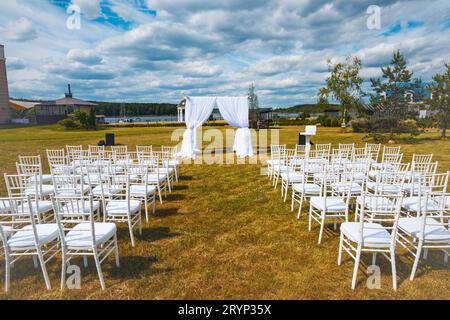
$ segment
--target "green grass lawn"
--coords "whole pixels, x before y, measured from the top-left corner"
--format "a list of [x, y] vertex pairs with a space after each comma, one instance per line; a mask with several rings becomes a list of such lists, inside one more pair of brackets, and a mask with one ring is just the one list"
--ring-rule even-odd
[[[0, 289], [0, 298], [24, 299], [450, 299], [450, 264], [444, 265], [441, 253], [431, 252], [427, 261], [421, 260], [417, 278], [412, 282], [408, 280], [412, 259], [400, 250], [398, 255], [397, 264], [399, 279], [399, 291], [393, 292], [391, 285], [390, 264], [380, 256], [378, 261], [382, 271], [382, 289], [369, 291], [366, 286], [366, 276], [361, 268], [357, 290], [350, 289], [353, 261], [346, 255], [342, 266], [337, 266], [338, 234], [329, 229], [321, 246], [317, 245], [318, 229], [308, 232], [306, 214], [298, 221], [294, 213], [290, 213], [289, 204], [281, 201], [280, 190], [274, 190], [266, 176], [261, 175], [261, 165], [239, 164], [233, 165], [182, 165], [181, 179], [163, 205], [157, 205], [157, 212], [144, 227], [142, 237], [138, 238], [136, 247], [132, 248], [125, 224], [119, 226], [119, 237], [121, 268], [115, 268], [112, 258], [102, 265], [108, 290], [101, 292], [93, 260], [87, 269], [82, 268], [82, 290], [59, 290], [60, 260], [49, 262], [49, 272], [53, 287], [52, 291], [46, 291], [41, 272], [33, 268], [32, 259], [19, 261], [12, 270], [11, 294], [6, 295]], [[45, 154], [45, 148], [61, 148], [68, 144], [94, 144], [104, 137], [104, 132], [115, 132], [117, 143], [129, 145], [132, 150], [136, 144], [173, 145], [170, 137], [174, 128], [124, 128], [93, 132], [65, 132], [49, 127], [12, 128], [0, 130], [0, 172], [14, 172], [17, 156], [21, 154]], [[414, 153], [434, 153], [441, 171], [450, 170], [450, 141], [438, 140], [439, 132], [429, 132], [417, 137], [417, 143], [401, 145], [407, 161]], [[364, 134], [343, 133], [340, 129], [320, 128], [314, 142], [349, 143], [364, 144]], [[282, 127], [280, 131], [280, 142], [294, 146], [300, 127]], [[4, 266], [0, 259], [0, 288], [3, 288]], [[0, 192], [5, 195], [4, 184], [1, 183]]]

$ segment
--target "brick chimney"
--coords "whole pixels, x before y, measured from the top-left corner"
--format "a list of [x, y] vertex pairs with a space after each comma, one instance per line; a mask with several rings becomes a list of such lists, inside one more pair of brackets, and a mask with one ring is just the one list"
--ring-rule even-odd
[[6, 62], [4, 50], [4, 46], [0, 44], [0, 124], [6, 124], [11, 122], [11, 110], [9, 104], [9, 96], [7, 76], [6, 67]]

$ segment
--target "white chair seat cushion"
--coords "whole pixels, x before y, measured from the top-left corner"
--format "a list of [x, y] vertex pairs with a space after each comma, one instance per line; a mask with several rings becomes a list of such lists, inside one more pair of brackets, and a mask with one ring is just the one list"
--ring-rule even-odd
[[355, 183], [352, 183], [351, 186], [349, 184], [339, 183], [332, 183], [332, 189], [337, 192], [342, 193], [347, 193], [350, 191], [351, 194], [358, 194], [362, 192], [362, 188], [359, 184]]
[[[91, 247], [93, 244], [92, 234], [91, 232], [92, 226], [90, 222], [86, 222], [78, 224], [66, 234], [65, 239], [66, 245], [70, 248]], [[117, 229], [115, 223], [94, 223], [95, 239], [96, 244], [102, 244], [111, 239], [116, 233]]]
[[[24, 227], [19, 231], [13, 234], [7, 242], [8, 245], [12, 250], [17, 249], [31, 248], [35, 247], [35, 239], [31, 224]], [[53, 241], [59, 236], [59, 229], [57, 224], [37, 224], [36, 229], [38, 244], [43, 245]]]
[[[84, 201], [84, 205], [80, 199], [77, 203], [63, 205], [63, 214], [67, 216], [70, 215], [89, 214], [90, 212], [90, 205], [89, 201]], [[98, 201], [93, 201], [93, 208], [94, 212], [100, 209], [100, 202]]]
[[74, 191], [74, 187], [70, 186], [61, 186], [61, 187], [57, 189], [56, 193], [60, 196], [68, 196], [83, 195], [90, 191], [90, 187], [87, 185], [82, 185], [80, 184], [75, 186], [75, 190]]
[[367, 187], [372, 190], [378, 193], [393, 194], [398, 194], [403, 191], [400, 185], [382, 184], [378, 184], [377, 182], [369, 181], [371, 182], [367, 182]]
[[[47, 196], [53, 194], [55, 189], [54, 188], [52, 185], [42, 185], [42, 191], [39, 191], [40, 187], [38, 187], [38, 194], [43, 196]], [[24, 192], [26, 196], [30, 195], [31, 196], [36, 196], [36, 190], [33, 186], [32, 188], [26, 188]]]
[[300, 183], [294, 183], [292, 186], [293, 189], [297, 192], [305, 192], [305, 194], [320, 195], [321, 189], [321, 188], [319, 185], [311, 183], [304, 183], [306, 184]]
[[[426, 203], [426, 198], [424, 197], [415, 196], [411, 197], [405, 198], [403, 200], [403, 207], [410, 211], [415, 212], [419, 212], [419, 211], [423, 212], [428, 211], [439, 211], [439, 204], [431, 199], [428, 199], [428, 203]], [[420, 208], [419, 205], [419, 200], [420, 202]]]
[[[39, 175], [37, 181], [41, 180], [42, 183], [45, 184], [52, 182], [52, 175], [48, 174], [42, 174], [39, 180]], [[27, 180], [28, 182], [33, 183], [35, 182], [35, 179], [36, 178], [32, 177]]]
[[168, 167], [170, 168], [159, 168], [159, 172], [161, 173], [168, 174], [166, 173], [172, 174], [174, 172], [174, 168]]
[[[41, 214], [46, 213], [52, 210], [53, 209], [53, 205], [51, 201], [45, 201], [41, 200], [43, 201], [37, 201], [39, 202], [33, 201], [31, 203], [32, 209], [35, 214]], [[28, 214], [30, 213], [29, 206], [28, 202], [24, 202], [19, 205], [18, 205], [17, 209], [19, 214], [21, 213]], [[39, 205], [39, 209], [38, 211], [38, 207]]]
[[403, 191], [407, 193], [414, 194], [419, 194], [419, 190], [422, 194], [427, 193], [428, 193], [432, 191], [432, 188], [428, 186], [420, 186], [420, 183], [414, 182], [416, 183], [405, 183], [403, 186]]
[[106, 214], [114, 216], [115, 215], [120, 215], [135, 214], [139, 212], [141, 207], [141, 201], [137, 200], [130, 200], [130, 212], [128, 212], [128, 202], [125, 200], [111, 200], [113, 201], [109, 201], [106, 207]]
[[179, 165], [179, 161], [177, 160], [166, 160], [164, 163], [164, 164], [169, 166], [172, 167], [177, 166]]
[[[105, 196], [110, 196], [120, 194], [123, 189], [124, 188], [121, 188], [116, 186], [112, 186], [110, 187], [105, 187], [103, 188], [103, 192]], [[92, 190], [92, 194], [95, 196], [101, 196], [102, 194], [102, 188], [101, 186], [97, 186], [93, 189]]]
[[346, 210], [347, 206], [345, 202], [341, 198], [337, 197], [327, 197], [326, 200], [326, 207], [325, 204], [325, 198], [323, 197], [311, 197], [310, 202], [312, 206], [322, 211], [331, 212], [341, 212]]
[[273, 166], [273, 170], [277, 172], [285, 172], [290, 169], [290, 167], [285, 165], [278, 165], [278, 164]]
[[[385, 210], [396, 209], [392, 206], [394, 205], [392, 201], [389, 198], [385, 197], [379, 197], [368, 195], [367, 194], [364, 198], [364, 207], [369, 209], [372, 210]], [[361, 205], [363, 205], [363, 197], [359, 195], [356, 199], [356, 202]]]
[[290, 170], [289, 171], [283, 172], [281, 173], [281, 177], [283, 180], [287, 180], [291, 182], [302, 182], [304, 177], [304, 174]]
[[159, 175], [155, 173], [153, 174], [148, 174], [148, 182], [150, 183], [154, 182], [153, 183], [159, 182], [160, 183], [166, 180], [167, 180], [167, 174], [162, 172], [159, 172]]
[[154, 186], [149, 185], [147, 186], [147, 190], [146, 192], [146, 187], [143, 185], [131, 185], [130, 188], [130, 195], [133, 197], [139, 197], [148, 196], [154, 194], [156, 191], [156, 187]]
[[[391, 235], [382, 225], [375, 223], [364, 223], [363, 232], [363, 245], [367, 247], [380, 247], [385, 248], [390, 246]], [[360, 242], [360, 236], [361, 224], [358, 222], [345, 222], [341, 224], [341, 232], [349, 239], [354, 242]]]
[[[450, 230], [442, 225], [435, 225], [440, 222], [427, 216], [426, 220], [425, 231], [425, 235], [424, 239], [428, 241], [437, 241], [450, 242]], [[421, 237], [422, 230], [422, 226], [423, 218], [412, 217], [408, 218], [399, 218], [398, 225], [399, 229], [414, 237], [419, 238]]]
[[273, 159], [275, 160], [267, 160], [267, 164], [272, 165], [277, 165], [284, 164], [284, 161], [283, 160], [279, 160]]

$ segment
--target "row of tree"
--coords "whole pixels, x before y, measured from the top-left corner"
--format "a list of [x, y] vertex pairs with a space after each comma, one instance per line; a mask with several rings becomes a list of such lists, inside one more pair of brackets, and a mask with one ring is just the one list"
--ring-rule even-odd
[[96, 107], [96, 113], [100, 115], [104, 115], [108, 117], [114, 117], [137, 116], [154, 116], [173, 115], [177, 114], [177, 104], [161, 103], [125, 103], [103, 102], [94, 102], [98, 104], [98, 107]]
[[[381, 67], [382, 77], [377, 79], [370, 79], [372, 92], [363, 92], [363, 80], [360, 74], [362, 63], [359, 58], [350, 56], [343, 62], [333, 64], [330, 59], [328, 63], [330, 75], [326, 79], [326, 86], [320, 89], [318, 94], [320, 104], [327, 104], [330, 98], [341, 103], [342, 109], [342, 127], [346, 126], [347, 113], [349, 108], [358, 108], [362, 110], [375, 110], [387, 118], [391, 135], [395, 132], [395, 127], [399, 120], [412, 117], [410, 107], [411, 97], [409, 93], [413, 92], [416, 99], [424, 102], [435, 114], [439, 127], [442, 131], [442, 137], [446, 137], [446, 131], [450, 124], [450, 63], [445, 64], [445, 72], [434, 75], [431, 82], [424, 86], [420, 78], [413, 78], [413, 72], [407, 68], [407, 62], [404, 56], [400, 51], [395, 51], [390, 62], [386, 67]], [[362, 99], [366, 97], [369, 101], [367, 106]], [[425, 89], [429, 91], [429, 95], [425, 96]]]

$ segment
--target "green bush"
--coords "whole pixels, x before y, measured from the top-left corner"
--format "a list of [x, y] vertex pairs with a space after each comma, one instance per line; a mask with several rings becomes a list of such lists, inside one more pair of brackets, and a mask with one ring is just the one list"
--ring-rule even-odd
[[72, 130], [80, 128], [80, 123], [71, 119], [64, 119], [60, 121], [59, 120], [58, 125], [59, 125], [63, 127], [68, 130]]
[[353, 132], [358, 133], [366, 133], [370, 131], [369, 129], [370, 123], [369, 119], [365, 118], [359, 118], [354, 120], [353, 120], [350, 122]]

